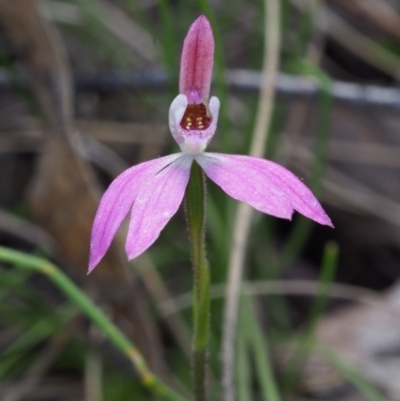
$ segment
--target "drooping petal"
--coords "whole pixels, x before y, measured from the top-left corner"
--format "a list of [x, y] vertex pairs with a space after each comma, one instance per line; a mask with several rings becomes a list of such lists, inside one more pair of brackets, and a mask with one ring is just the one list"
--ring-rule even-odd
[[282, 218], [291, 219], [293, 209], [292, 204], [286, 193], [278, 186], [264, 173], [252, 168], [251, 164], [242, 162], [236, 160], [236, 156], [223, 154], [209, 153], [204, 153], [196, 157], [196, 160], [204, 170], [207, 176], [222, 188], [227, 194], [236, 199], [248, 203], [256, 209], [265, 213], [269, 214]]
[[199, 89], [204, 99], [208, 99], [211, 83], [213, 65], [214, 49], [214, 40], [211, 25], [207, 18], [202, 14], [191, 26], [185, 39], [182, 52], [181, 59], [179, 87], [180, 94], [186, 94], [195, 87]]
[[321, 224], [333, 227], [331, 220], [325, 212], [319, 202], [308, 187], [297, 177], [286, 168], [276, 163], [264, 159], [241, 156], [234, 156], [237, 162], [239, 160], [243, 163], [248, 163], [259, 171], [269, 175], [274, 182], [288, 195], [292, 202], [294, 209], [301, 214]]
[[[224, 169], [228, 166], [240, 166], [241, 169], [248, 172], [250, 181], [255, 177], [263, 177], [271, 182], [274, 187], [280, 189], [287, 197], [290, 201], [294, 210], [315, 221], [321, 224], [333, 227], [332, 223], [320, 204], [313, 194], [306, 186], [303, 182], [287, 169], [273, 162], [264, 159], [238, 155], [207, 154], [204, 155], [208, 158], [223, 158]], [[211, 163], [207, 170], [213, 170], [212, 163]], [[234, 167], [235, 169], [239, 169], [239, 167]], [[274, 212], [270, 214], [276, 215]]]
[[188, 155], [183, 155], [182, 157], [171, 164], [142, 185], [138, 194], [132, 210], [131, 217], [126, 245], [126, 252], [130, 260], [138, 256], [151, 246], [158, 237], [161, 231], [176, 212], [181, 204], [188, 181], [193, 158]]
[[91, 236], [89, 265], [89, 269], [88, 273], [90, 273], [102, 258], [108, 249], [116, 232], [132, 207], [140, 188], [153, 176], [168, 165], [180, 158], [182, 154], [179, 153], [142, 163], [126, 170], [113, 181], [102, 197], [93, 224]]

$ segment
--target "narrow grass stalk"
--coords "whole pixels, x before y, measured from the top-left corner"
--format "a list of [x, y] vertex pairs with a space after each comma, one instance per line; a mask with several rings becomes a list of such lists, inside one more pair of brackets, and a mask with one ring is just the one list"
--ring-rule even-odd
[[173, 10], [172, 10], [168, 1], [164, 0], [157, 0], [160, 17], [160, 24], [162, 32], [159, 39], [163, 42], [161, 48], [163, 52], [165, 62], [167, 67], [168, 77], [168, 88], [172, 96], [175, 96], [176, 86], [177, 86], [176, 77], [176, 72], [179, 68], [176, 45]]
[[[252, 210], [247, 204], [240, 204], [235, 218], [233, 239], [231, 249], [228, 273], [228, 285], [224, 319], [222, 347], [223, 376], [222, 381], [224, 392], [223, 401], [235, 401], [235, 393], [233, 377], [235, 339], [235, 335], [239, 301], [245, 255], [252, 214]], [[264, 50], [262, 88], [261, 90], [252, 142], [250, 152], [252, 156], [260, 157], [263, 155], [271, 119], [275, 93], [274, 84], [279, 65], [280, 35], [280, 0], [266, 0], [264, 5], [265, 11], [265, 25], [264, 40], [265, 46]]]
[[389, 401], [388, 398], [383, 395], [381, 391], [376, 388], [356, 367], [349, 363], [334, 350], [320, 344], [318, 344], [316, 349], [323, 358], [333, 366], [351, 383], [370, 401]]
[[[309, 183], [313, 192], [318, 195], [321, 188], [326, 163], [330, 132], [330, 123], [332, 108], [331, 81], [319, 67], [306, 60], [301, 60], [297, 65], [297, 72], [312, 76], [317, 80], [321, 91], [318, 106], [318, 133], [315, 145], [314, 158], [310, 169], [311, 173]], [[298, 216], [292, 227], [288, 238], [278, 260], [272, 265], [270, 269], [273, 273], [272, 279], [279, 278], [301, 252], [310, 237], [314, 225], [311, 220], [306, 219], [302, 216]], [[274, 323], [283, 323], [280, 327], [282, 331], [289, 333], [289, 327], [287, 318], [285, 319], [281, 316], [288, 316], [286, 301], [282, 298], [276, 298], [273, 304], [270, 312], [271, 316], [275, 318]], [[274, 309], [279, 311], [279, 320], [274, 313]]]
[[194, 332], [193, 337], [193, 361], [194, 393], [196, 401], [206, 401], [206, 362], [209, 327], [210, 303], [210, 277], [209, 264], [206, 257], [205, 246], [205, 242], [206, 190], [204, 173], [198, 164], [194, 162], [191, 169], [190, 177], [185, 196], [186, 216], [190, 238], [194, 278], [193, 303]]
[[[237, 385], [238, 399], [241, 401], [253, 401], [252, 390], [252, 373], [250, 363], [250, 358], [247, 340], [245, 334], [245, 329], [244, 324], [240, 324], [238, 329], [237, 342], [237, 352], [236, 375]], [[243, 314], [241, 314], [241, 320], [243, 320]]]
[[[321, 32], [316, 29], [316, 22], [322, 12], [324, 0], [310, 0], [304, 9], [299, 24], [296, 37], [290, 51], [290, 56], [285, 63], [284, 68], [297, 74], [308, 74], [315, 75], [321, 88], [322, 95], [319, 100], [318, 107], [320, 111], [318, 115], [318, 130], [315, 151], [315, 158], [311, 170], [311, 188], [314, 193], [319, 183], [314, 177], [318, 174], [322, 182], [322, 175], [317, 171], [322, 171], [321, 167], [326, 159], [326, 151], [324, 151], [324, 142], [327, 147], [328, 142], [323, 140], [329, 138], [329, 123], [331, 96], [324, 96], [325, 85], [320, 76], [323, 72], [318, 67], [321, 49]], [[275, 279], [280, 277], [283, 271], [298, 255], [308, 240], [314, 226], [311, 222], [299, 216], [292, 227], [290, 235], [278, 259], [270, 261], [269, 278]], [[291, 329], [287, 301], [281, 297], [273, 297], [270, 301], [268, 310], [274, 330], [279, 331], [289, 336]], [[304, 102], [293, 106], [285, 128], [291, 136], [291, 148], [284, 159], [290, 158], [298, 139], [300, 128], [304, 123], [309, 106]], [[304, 72], [304, 63], [313, 66], [312, 71], [308, 67]], [[274, 150], [269, 146], [268, 151]], [[281, 32], [286, 32], [283, 27]]]
[[18, 268], [36, 271], [44, 274], [63, 291], [65, 295], [75, 303], [79, 308], [107, 337], [113, 344], [117, 348], [130, 360], [138, 373], [143, 385], [147, 387], [153, 393], [164, 398], [169, 401], [184, 401], [185, 399], [172, 390], [150, 371], [146, 362], [138, 350], [131, 342], [113, 323], [108, 317], [104, 315], [101, 311], [66, 275], [53, 264], [46, 260], [27, 254], [3, 247], [0, 247], [0, 261], [12, 264]]
[[264, 401], [280, 401], [280, 397], [278, 387], [274, 376], [265, 334], [263, 332], [261, 327], [258, 322], [254, 306], [250, 297], [243, 297], [242, 306], [242, 318], [246, 333], [247, 341], [253, 352], [255, 361], [255, 366], [262, 395]]
[[[305, 60], [299, 64], [299, 69], [302, 73], [315, 77], [318, 83], [321, 91], [318, 109], [318, 134], [314, 150], [315, 156], [311, 168], [310, 187], [317, 196], [320, 192], [321, 186], [327, 160], [327, 156], [330, 132], [331, 115], [332, 111], [331, 80], [320, 68]], [[292, 263], [303, 248], [310, 235], [313, 224], [311, 221], [299, 216], [292, 229], [286, 243], [277, 266], [273, 269], [280, 274]]]
[[294, 389], [298, 381], [302, 366], [304, 366], [309, 353], [312, 349], [315, 342], [315, 328], [326, 306], [327, 301], [330, 289], [333, 282], [336, 271], [339, 253], [338, 245], [333, 242], [329, 242], [325, 247], [319, 284], [315, 300], [311, 308], [310, 314], [305, 326], [304, 332], [298, 342], [298, 346], [299, 352], [294, 351], [294, 354], [287, 364], [288, 369], [283, 379], [283, 390], [289, 393]]

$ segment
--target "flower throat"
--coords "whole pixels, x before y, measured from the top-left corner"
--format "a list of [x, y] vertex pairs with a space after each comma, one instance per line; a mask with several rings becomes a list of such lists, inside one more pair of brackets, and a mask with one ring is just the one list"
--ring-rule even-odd
[[184, 130], [197, 131], [206, 129], [210, 126], [211, 120], [209, 113], [205, 104], [204, 104], [202, 95], [199, 88], [197, 86], [193, 86], [186, 93], [188, 104], [182, 119], [180, 125]]
[[204, 130], [208, 128], [211, 122], [211, 118], [207, 114], [207, 107], [202, 103], [200, 104], [188, 104], [180, 124], [183, 129], [188, 130]]

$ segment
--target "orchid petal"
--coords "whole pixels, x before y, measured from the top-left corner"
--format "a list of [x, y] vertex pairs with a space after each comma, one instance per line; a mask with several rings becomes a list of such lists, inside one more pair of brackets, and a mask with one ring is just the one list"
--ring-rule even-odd
[[181, 133], [182, 129], [180, 125], [188, 103], [186, 95], [180, 94], [173, 101], [170, 106], [169, 111], [169, 126], [171, 133], [173, 137], [180, 147], [182, 147], [184, 143], [184, 138]]
[[134, 203], [140, 188], [147, 181], [158, 172], [173, 162], [180, 158], [182, 154], [179, 153], [142, 163], [126, 170], [113, 181], [102, 197], [94, 220], [91, 236], [89, 266], [89, 274], [102, 258], [108, 249], [115, 234]]
[[[240, 166], [243, 170], [247, 170], [251, 180], [253, 176], [260, 175], [273, 182], [274, 187], [279, 188], [291, 201], [293, 209], [307, 217], [321, 224], [333, 227], [331, 221], [316, 198], [303, 182], [287, 169], [273, 162], [264, 159], [238, 155], [229, 155], [228, 158], [230, 163]], [[227, 155], [213, 154], [204, 154], [216, 158], [222, 157], [226, 159]]]
[[150, 247], [158, 237], [161, 231], [176, 212], [181, 204], [188, 181], [193, 158], [185, 154], [178, 160], [168, 166], [142, 185], [138, 194], [132, 210], [131, 217], [126, 245], [126, 252], [130, 260], [138, 256]]
[[212, 120], [215, 125], [215, 130], [217, 125], [218, 119], [220, 106], [220, 102], [218, 98], [216, 96], [212, 96], [209, 103], [209, 108], [212, 118]]
[[231, 155], [211, 153], [204, 153], [196, 157], [196, 160], [204, 170], [207, 176], [217, 184], [230, 196], [238, 200], [246, 202], [258, 210], [281, 218], [291, 219], [293, 208], [290, 200], [286, 193], [267, 176], [262, 172], [253, 169], [251, 164], [237, 161], [235, 156]]
[[184, 42], [181, 58], [179, 89], [180, 93], [186, 95], [191, 89], [195, 88], [199, 89], [204, 99], [208, 99], [210, 90], [213, 65], [214, 51], [214, 40], [211, 26], [207, 18], [202, 14], [191, 26], [185, 39]]

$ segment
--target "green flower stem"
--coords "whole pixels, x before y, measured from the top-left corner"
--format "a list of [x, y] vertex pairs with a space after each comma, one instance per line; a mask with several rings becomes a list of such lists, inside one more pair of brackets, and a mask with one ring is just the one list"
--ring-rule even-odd
[[195, 161], [192, 166], [189, 182], [186, 190], [185, 197], [186, 215], [191, 244], [192, 259], [194, 274], [193, 307], [194, 323], [193, 346], [193, 359], [194, 389], [195, 401], [206, 401], [206, 360], [209, 328], [210, 290], [210, 274], [209, 265], [206, 257], [205, 246], [206, 190], [204, 173], [198, 164]]
[[156, 376], [149, 369], [146, 362], [138, 350], [122, 332], [101, 311], [65, 274], [49, 261], [0, 246], [0, 261], [12, 264], [19, 268], [37, 271], [44, 274], [58, 286], [80, 309], [108, 338], [122, 353], [128, 357], [136, 369], [143, 384], [156, 395], [164, 397], [167, 401], [185, 401], [185, 399], [176, 393], [166, 385]]

